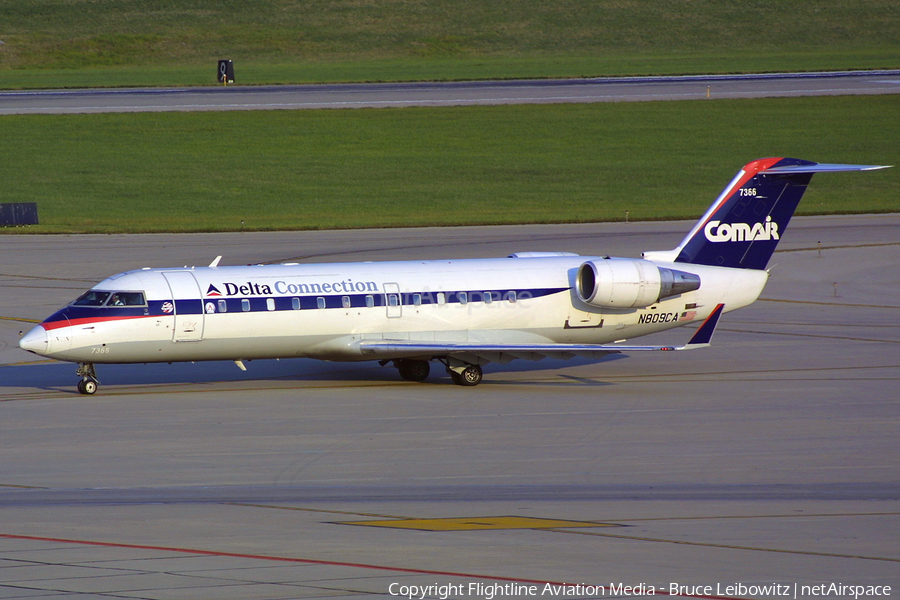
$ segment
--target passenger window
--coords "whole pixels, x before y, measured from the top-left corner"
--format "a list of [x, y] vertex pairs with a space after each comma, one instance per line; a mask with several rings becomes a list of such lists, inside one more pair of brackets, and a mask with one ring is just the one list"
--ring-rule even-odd
[[399, 305], [399, 298], [397, 294], [388, 294], [388, 305], [392, 307], [400, 306]]
[[318, 297], [317, 300], [317, 308], [322, 309], [326, 308], [326, 301], [324, 297]]
[[266, 300], [267, 310], [270, 311], [274, 311], [275, 309], [275, 302], [274, 298], [267, 298]]
[[460, 304], [467, 304], [468, 300], [467, 293], [465, 292], [458, 292], [457, 296]]
[[422, 302], [422, 298], [421, 294], [417, 293], [416, 293], [414, 294], [413, 295], [413, 304], [416, 306], [420, 306]]
[[445, 294], [442, 292], [438, 292], [437, 295], [437, 301], [438, 305], [444, 305], [446, 302]]
[[295, 310], [300, 310], [301, 306], [301, 304], [300, 299], [295, 297], [296, 298], [292, 298], [292, 309]]
[[515, 291], [509, 291], [507, 294], [507, 298], [510, 303], [515, 303], [517, 300], [517, 295]]
[[241, 301], [241, 305], [242, 311], [246, 312], [250, 311], [250, 300], [248, 299], [242, 299]]
[[218, 308], [219, 313], [223, 313], [227, 312], [227, 301], [223, 299], [219, 299], [217, 302]]
[[487, 303], [491, 303], [492, 301], [492, 293], [490, 292], [484, 292], [483, 294], [484, 302]]
[[349, 296], [343, 296], [342, 299], [342, 305], [344, 309], [348, 309], [351, 308], [351, 300]]
[[367, 295], [366, 298], [366, 307], [369, 308], [373, 308], [374, 306], [374, 296], [372, 295]]

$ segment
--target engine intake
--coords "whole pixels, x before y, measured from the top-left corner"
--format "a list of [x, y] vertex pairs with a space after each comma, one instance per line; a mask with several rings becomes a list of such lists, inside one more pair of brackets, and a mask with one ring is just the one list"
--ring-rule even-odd
[[649, 261], [637, 259], [605, 259], [601, 261], [590, 261], [582, 264], [576, 275], [576, 291], [580, 300], [593, 306], [615, 308], [641, 308], [649, 306], [663, 299], [699, 289], [701, 282], [698, 275], [658, 266]]

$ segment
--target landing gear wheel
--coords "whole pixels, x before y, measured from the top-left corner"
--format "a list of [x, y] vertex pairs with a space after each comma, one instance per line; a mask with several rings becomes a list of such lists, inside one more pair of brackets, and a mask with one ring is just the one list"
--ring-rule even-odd
[[77, 387], [79, 393], [89, 395], [96, 393], [99, 384], [93, 364], [89, 363], [81, 363], [80, 362], [75, 374], [83, 378], [78, 382]]
[[400, 376], [406, 380], [420, 382], [425, 380], [428, 376], [430, 372], [430, 366], [428, 362], [423, 360], [418, 360], [404, 359], [399, 361], [397, 365]]
[[88, 379], [79, 381], [77, 385], [78, 390], [81, 394], [92, 395], [96, 393], [98, 386], [96, 382]]
[[482, 368], [478, 365], [468, 365], [461, 373], [451, 370], [450, 372], [452, 381], [457, 384], [463, 386], [476, 386], [482, 381], [483, 373]]

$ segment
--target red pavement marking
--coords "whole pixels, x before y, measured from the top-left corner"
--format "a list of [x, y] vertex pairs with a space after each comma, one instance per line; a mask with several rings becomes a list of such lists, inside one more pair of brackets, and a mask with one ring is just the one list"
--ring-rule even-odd
[[[369, 564], [290, 557], [249, 554], [197, 549], [97, 541], [8, 534], [0, 534], [0, 538], [96, 546], [114, 548], [149, 550], [208, 556], [240, 558], [259, 560], [348, 567], [416, 574], [446, 576], [467, 579], [478, 579], [537, 584], [541, 585], [550, 584], [556, 586], [572, 586], [576, 584], [569, 583], [509, 577], [433, 570], [396, 567]], [[655, 590], [656, 595], [700, 598], [715, 600], [741, 600], [733, 597], [706, 595], [672, 594], [664, 590]], [[607, 586], [595, 586], [608, 591]]]

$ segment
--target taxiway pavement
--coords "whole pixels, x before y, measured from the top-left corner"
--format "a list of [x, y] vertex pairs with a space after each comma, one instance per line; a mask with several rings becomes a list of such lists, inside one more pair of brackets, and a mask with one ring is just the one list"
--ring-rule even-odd
[[900, 70], [858, 72], [701, 76], [664, 77], [595, 78], [589, 79], [401, 83], [120, 89], [46, 90], [0, 93], [0, 114], [49, 114], [72, 113], [253, 110], [434, 106], [557, 103], [572, 103], [777, 97], [831, 95], [900, 94]]
[[[392, 368], [295, 360], [253, 361], [245, 374], [230, 363], [99, 366], [102, 388], [93, 398], [77, 395], [73, 365], [43, 361], [16, 348], [19, 332], [113, 272], [146, 266], [205, 265], [221, 253], [225, 264], [497, 256], [532, 249], [626, 256], [674, 247], [692, 224], [685, 222], [361, 231], [176, 235], [0, 236], [0, 598], [358, 598], [406, 595], [416, 586], [435, 586], [423, 596], [459, 598], [488, 598], [492, 590], [515, 598], [536, 597], [607, 597], [632, 591], [750, 598], [813, 597], [816, 585], [892, 586], [887, 598], [897, 598], [900, 585], [900, 445], [897, 434], [900, 417], [900, 295], [900, 215], [794, 218], [772, 261], [772, 277], [760, 302], [723, 317], [710, 350], [594, 361], [540, 361], [487, 367], [483, 384], [472, 389], [455, 386], [440, 372], [422, 384], [401, 381]], [[675, 329], [663, 339], [682, 343], [691, 331]], [[567, 590], [546, 583], [603, 586]]]

